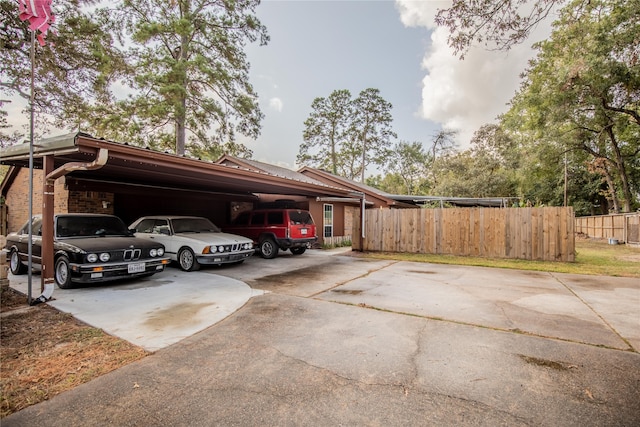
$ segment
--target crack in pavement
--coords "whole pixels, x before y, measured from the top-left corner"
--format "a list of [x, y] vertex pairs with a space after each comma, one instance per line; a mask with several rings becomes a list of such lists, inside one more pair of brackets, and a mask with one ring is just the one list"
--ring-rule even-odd
[[396, 264], [401, 261], [389, 261], [387, 264], [375, 269], [370, 270], [356, 277], [351, 278], [339, 283], [335, 284], [332, 286], [321, 291], [315, 293], [304, 298], [314, 298], [319, 295], [332, 290], [338, 287], [342, 286], [359, 279], [364, 278], [374, 273], [382, 270], [392, 265]]
[[637, 353], [639, 349], [635, 349], [628, 340], [624, 337], [599, 313], [589, 303], [579, 296], [579, 295], [557, 276], [550, 272], [548, 274], [552, 277], [574, 296], [583, 304], [603, 322], [610, 330], [624, 342], [629, 348], [628, 350]]
[[600, 348], [604, 348], [617, 351], [639, 353], [633, 347], [629, 345], [627, 340], [622, 339], [630, 347], [626, 349], [622, 349], [602, 344], [597, 344], [576, 340], [534, 333], [515, 328], [516, 329], [509, 329], [466, 322], [458, 320], [448, 319], [442, 317], [423, 315], [414, 313], [402, 312], [384, 308], [377, 307], [361, 303], [354, 303], [332, 300], [321, 300], [323, 301], [384, 312], [432, 320], [455, 324], [480, 328], [490, 330], [534, 337], [579, 344]]

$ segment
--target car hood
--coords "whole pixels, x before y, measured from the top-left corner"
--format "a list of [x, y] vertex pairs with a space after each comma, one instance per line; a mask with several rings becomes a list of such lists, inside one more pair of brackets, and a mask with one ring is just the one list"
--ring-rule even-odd
[[136, 248], [138, 249], [149, 248], [157, 248], [162, 246], [160, 243], [134, 237], [129, 237], [123, 236], [121, 237], [99, 237], [77, 238], [70, 238], [58, 239], [54, 242], [56, 247], [62, 249], [69, 249], [73, 250], [74, 247], [89, 252]]
[[199, 241], [203, 243], [207, 243], [219, 245], [222, 244], [245, 243], [252, 243], [251, 239], [246, 238], [242, 236], [221, 232], [214, 233], [178, 233], [174, 235], [181, 237]]

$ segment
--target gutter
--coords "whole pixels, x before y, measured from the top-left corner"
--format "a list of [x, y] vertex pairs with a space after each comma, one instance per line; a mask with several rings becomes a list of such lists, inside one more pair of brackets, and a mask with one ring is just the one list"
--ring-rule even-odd
[[[321, 202], [344, 203], [360, 204], [362, 200], [362, 197], [358, 198], [352, 198], [330, 197], [318, 197], [317, 196], [316, 201]], [[366, 201], [366, 204], [370, 206], [375, 204], [371, 201]]]
[[73, 162], [67, 163], [56, 169], [46, 176], [46, 183], [49, 185], [53, 185], [54, 181], [58, 178], [74, 171], [83, 170], [93, 170], [102, 168], [107, 162], [109, 153], [107, 149], [103, 148], [100, 148], [95, 160], [89, 163], [77, 162]]

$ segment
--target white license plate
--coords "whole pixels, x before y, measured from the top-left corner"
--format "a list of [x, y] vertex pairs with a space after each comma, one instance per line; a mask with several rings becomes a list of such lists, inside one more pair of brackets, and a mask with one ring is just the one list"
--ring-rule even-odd
[[136, 263], [134, 264], [129, 264], [128, 267], [128, 273], [136, 273], [145, 272], [145, 263]]
[[306, 235], [307, 233], [307, 229], [303, 229], [305, 228], [301, 229], [301, 233], [302, 235]]

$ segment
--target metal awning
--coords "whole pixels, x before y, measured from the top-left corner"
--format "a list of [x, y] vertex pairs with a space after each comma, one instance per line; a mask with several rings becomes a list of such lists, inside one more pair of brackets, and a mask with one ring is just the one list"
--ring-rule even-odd
[[[217, 193], [228, 195], [235, 194], [246, 197], [255, 193], [299, 195], [313, 197], [325, 196], [338, 197], [354, 197], [352, 190], [322, 184], [302, 181], [255, 171], [241, 169], [124, 144], [99, 139], [85, 133], [74, 133], [36, 141], [34, 145], [34, 168], [41, 168], [44, 156], [53, 156], [55, 169], [71, 162], [92, 162], [101, 148], [108, 150], [108, 160], [101, 169], [71, 172], [68, 177], [83, 180], [144, 187], [149, 186], [160, 188]], [[4, 148], [0, 154], [0, 164], [29, 168], [29, 143]]]

